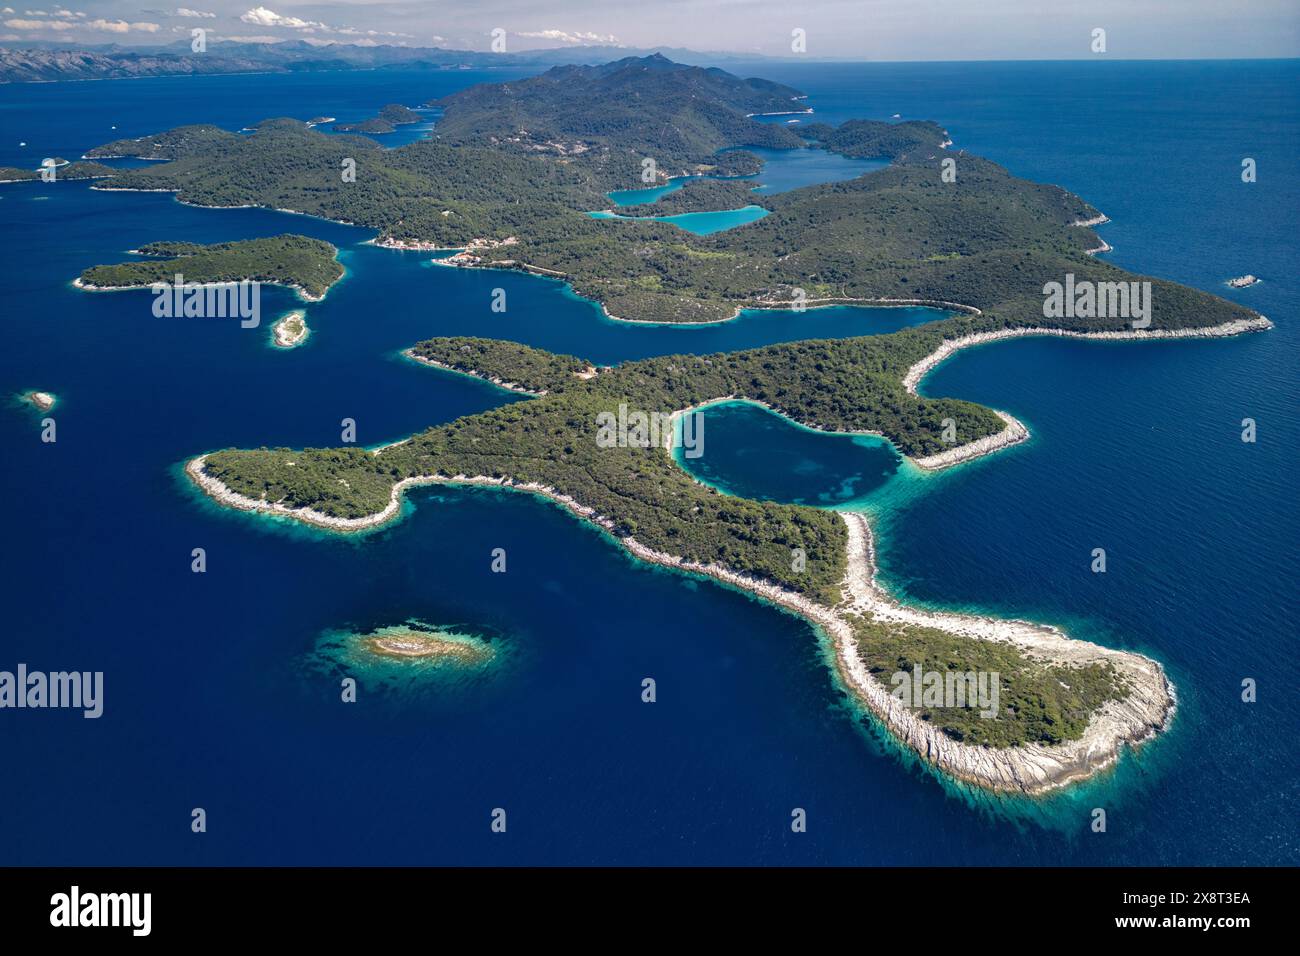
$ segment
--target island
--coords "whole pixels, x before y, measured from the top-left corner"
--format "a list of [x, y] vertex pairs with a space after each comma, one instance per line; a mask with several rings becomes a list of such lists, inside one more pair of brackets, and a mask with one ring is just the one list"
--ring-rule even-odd
[[453, 632], [428, 627], [414, 622], [404, 625], [382, 628], [373, 632], [351, 635], [368, 653], [381, 657], [403, 660], [474, 666], [486, 663], [494, 656], [491, 645], [483, 640]]
[[79, 289], [104, 290], [146, 288], [158, 283], [172, 283], [179, 274], [184, 282], [204, 285], [249, 281], [286, 286], [297, 291], [300, 297], [308, 301], [320, 301], [345, 271], [337, 259], [337, 248], [327, 242], [299, 235], [287, 234], [273, 237], [204, 245], [190, 242], [164, 241], [149, 243], [133, 251], [149, 260], [95, 266], [85, 269], [74, 283]]
[[272, 325], [272, 340], [275, 347], [285, 349], [296, 347], [305, 342], [310, 332], [305, 320], [305, 313], [301, 310], [294, 310], [284, 315]]
[[[79, 180], [109, 178], [116, 175], [119, 171], [100, 163], [92, 162], [68, 162], [60, 160], [53, 165], [56, 180]], [[0, 167], [0, 184], [18, 182], [41, 180], [42, 169], [30, 170], [12, 167]]]
[[[366, 134], [385, 134], [394, 132], [397, 126], [415, 124], [423, 121], [423, 117], [414, 110], [399, 104], [389, 104], [381, 109], [377, 116], [360, 122], [335, 124], [333, 128], [335, 132], [352, 132]], [[316, 123], [308, 123], [309, 127]]]
[[87, 160], [129, 158], [161, 161], [167, 161], [186, 154], [200, 153], [206, 148], [225, 141], [226, 137], [239, 136], [209, 124], [200, 124], [180, 127], [160, 134], [129, 139], [120, 139], [89, 150], [82, 158]]
[[1248, 287], [1262, 281], [1257, 277], [1250, 274], [1249, 274], [1229, 280], [1227, 284], [1233, 288], [1243, 288]]
[[[514, 269], [562, 279], [618, 320], [683, 323], [728, 320], [745, 308], [798, 309], [836, 304], [929, 305], [936, 321], [892, 333], [839, 340], [809, 340], [711, 355], [671, 355], [600, 368], [587, 359], [484, 338], [444, 337], [413, 344], [407, 354], [440, 374], [471, 374], [530, 397], [431, 428], [384, 448], [226, 449], [196, 456], [185, 467], [193, 485], [221, 504], [351, 534], [399, 519], [403, 492], [428, 482], [508, 490], [540, 496], [596, 527], [640, 561], [711, 579], [802, 616], [829, 638], [838, 678], [860, 707], [938, 771], [991, 790], [1038, 794], [1089, 776], [1168, 726], [1175, 694], [1162, 665], [1146, 656], [1074, 639], [1047, 625], [917, 609], [898, 603], [876, 584], [874, 538], [863, 514], [729, 496], [693, 480], [663, 446], [643, 435], [613, 448], [597, 441], [601, 418], [631, 408], [680, 417], [720, 400], [756, 402], [808, 428], [885, 437], [917, 468], [939, 470], [1025, 442], [1029, 429], [1003, 410], [919, 392], [924, 375], [961, 349], [1024, 336], [1057, 336], [1096, 341], [1223, 337], [1268, 329], [1266, 317], [1219, 297], [1157, 278], [1135, 275], [1098, 259], [1100, 211], [1063, 188], [1017, 178], [1001, 166], [952, 146], [944, 127], [929, 121], [763, 124], [753, 114], [789, 112], [804, 94], [780, 84], [676, 64], [658, 55], [591, 67], [567, 65], [526, 80], [478, 85], [431, 103], [443, 111], [433, 138], [389, 151], [361, 138], [322, 135], [295, 121], [263, 124], [249, 137], [192, 127], [109, 147], [169, 156], [166, 165], [125, 171], [94, 189], [165, 189], [198, 206], [261, 205], [374, 227], [382, 245], [463, 250], [441, 263], [450, 267]], [[701, 237], [652, 220], [590, 218], [588, 211], [610, 207], [609, 192], [662, 184], [677, 176], [705, 177], [635, 212], [732, 204], [743, 184], [712, 181], [762, 166], [747, 148], [821, 149], [890, 162], [860, 177], [762, 197], [766, 218]], [[915, 670], [997, 672], [1000, 703], [994, 714], [904, 700], [890, 692], [888, 674]], [[361, 172], [354, 183], [338, 183], [337, 169], [350, 156]]]

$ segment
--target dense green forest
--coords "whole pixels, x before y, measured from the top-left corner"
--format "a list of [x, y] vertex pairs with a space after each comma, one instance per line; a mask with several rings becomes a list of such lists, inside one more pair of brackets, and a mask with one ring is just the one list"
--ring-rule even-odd
[[818, 141], [824, 148], [850, 157], [902, 159], [915, 154], [933, 155], [947, 139], [947, 132], [933, 121], [910, 121], [897, 123], [863, 120], [850, 120], [837, 127], [816, 123], [801, 125], [797, 131], [801, 137]]
[[1017, 746], [1029, 743], [1058, 744], [1081, 737], [1093, 712], [1108, 700], [1123, 699], [1128, 689], [1110, 664], [1071, 666], [1033, 661], [1013, 645], [964, 637], [938, 629], [887, 624], [864, 617], [854, 619], [859, 654], [871, 672], [887, 688], [893, 691], [892, 675], [901, 672], [910, 673], [917, 664], [922, 672], [999, 674], [998, 716], [982, 718], [979, 705], [924, 707], [915, 697], [910, 701], [920, 717], [961, 743], [993, 747]]
[[[748, 114], [802, 109], [797, 90], [761, 79], [741, 79], [721, 70], [686, 66], [655, 55], [642, 58], [633, 57], [600, 66], [559, 66], [539, 76], [508, 83], [481, 84], [432, 102], [444, 111], [434, 134], [444, 142], [566, 157], [579, 156], [632, 173], [639, 171], [642, 158], [653, 158], [661, 170], [670, 175], [714, 160], [714, 153], [728, 146], [747, 145], [787, 148], [800, 146], [799, 138], [781, 126], [756, 122]], [[617, 188], [636, 188], [630, 181]]]
[[436, 362], [449, 368], [486, 378], [507, 381], [533, 392], [558, 392], [584, 381], [576, 376], [594, 371], [587, 361], [568, 355], [559, 355], [509, 341], [468, 337], [446, 337], [418, 343], [408, 351], [415, 357]]
[[[118, 171], [101, 163], [81, 161], [55, 166], [55, 180], [78, 180], [114, 177]], [[0, 167], [0, 182], [40, 180], [41, 176], [41, 169], [31, 170], [12, 167]]]
[[424, 118], [418, 112], [399, 104], [389, 104], [381, 109], [378, 115], [369, 119], [355, 123], [342, 123], [333, 125], [333, 129], [338, 132], [352, 132], [364, 134], [385, 134], [393, 132], [397, 126], [422, 122]]
[[[206, 471], [240, 493], [344, 517], [362, 517], [386, 506], [394, 482], [408, 476], [469, 474], [545, 483], [593, 508], [614, 522], [614, 534], [635, 536], [642, 544], [701, 562], [715, 562], [833, 601], [844, 572], [845, 529], [836, 514], [813, 509], [726, 497], [692, 481], [660, 447], [599, 447], [596, 442], [598, 414], [617, 410], [618, 402], [607, 394], [580, 389], [521, 402], [430, 429], [376, 454], [354, 449], [223, 451], [207, 456]], [[804, 571], [795, 572], [792, 553], [799, 547], [809, 556]]]
[[[632, 534], [644, 544], [702, 562], [716, 562], [834, 602], [844, 570], [844, 530], [836, 517], [816, 509], [728, 498], [691, 480], [661, 448], [605, 448], [596, 446], [597, 415], [626, 406], [665, 413], [720, 397], [737, 396], [765, 402], [804, 424], [837, 429], [881, 432], [908, 454], [924, 454], [950, 447], [941, 440], [944, 418], [955, 419], [960, 443], [997, 432], [1003, 424], [988, 408], [950, 399], [927, 399], [908, 394], [899, 383], [904, 370], [942, 340], [938, 327], [849, 340], [799, 342], [711, 356], [678, 355], [626, 363], [585, 379], [574, 374], [589, 368], [585, 361], [499, 340], [460, 337], [428, 340], [413, 347], [412, 353], [463, 370], [522, 384], [547, 396], [429, 429], [407, 442], [372, 454], [349, 449], [226, 451], [208, 457], [208, 471], [244, 495], [352, 519], [383, 510], [395, 481], [416, 476], [476, 474], [547, 483], [614, 521], [621, 535]], [[791, 548], [803, 548], [810, 558], [802, 572], [792, 570]]]
[[282, 235], [274, 237], [205, 245], [188, 242], [152, 242], [135, 250], [141, 255], [154, 257], [148, 260], [96, 266], [84, 270], [80, 277], [83, 282], [98, 288], [132, 287], [172, 281], [177, 273], [183, 274], [185, 282], [214, 283], [255, 281], [301, 288], [308, 297], [319, 298], [343, 275], [343, 268], [336, 260], [337, 249], [331, 243], [298, 235]]
[[[96, 188], [176, 189], [183, 200], [204, 205], [254, 204], [295, 210], [374, 227], [386, 238], [459, 246], [477, 238], [517, 238], [519, 243], [482, 253], [480, 265], [530, 265], [565, 274], [580, 294], [599, 301], [618, 317], [675, 322], [711, 321], [732, 316], [739, 306], [790, 302], [801, 288], [808, 299], [923, 299], [960, 302], [983, 310], [992, 327], [1043, 323], [1043, 285], [1072, 273], [1078, 280], [1129, 281], [1139, 278], [1085, 254], [1100, 242], [1092, 231], [1072, 224], [1098, 215], [1093, 207], [1059, 187], [1028, 182], [979, 157], [954, 153], [956, 182], [944, 182], [939, 158], [918, 155], [854, 180], [801, 188], [759, 199], [772, 214], [754, 223], [708, 236], [695, 236], [665, 222], [589, 219], [585, 210], [609, 207], [607, 169], [582, 157], [559, 159], [427, 141], [385, 151], [367, 139], [319, 134], [296, 121], [279, 121], [189, 153], [185, 137], [161, 137], [186, 153], [166, 165], [124, 172]], [[1152, 328], [1216, 324], [1254, 314], [1217, 297], [1154, 279]], [[743, 183], [700, 181], [652, 203], [632, 208], [633, 214], [696, 211], [710, 201], [741, 205], [750, 198]], [[1077, 330], [1122, 328], [1125, 318], [1054, 320]], [[356, 182], [345, 182], [340, 173], [346, 158], [356, 161]]]
[[117, 140], [86, 152], [86, 159], [129, 157], [149, 159], [175, 159], [188, 155], [202, 155], [209, 150], [223, 148], [244, 138], [239, 135], [211, 125], [204, 124], [179, 127], [169, 131], [133, 139]]

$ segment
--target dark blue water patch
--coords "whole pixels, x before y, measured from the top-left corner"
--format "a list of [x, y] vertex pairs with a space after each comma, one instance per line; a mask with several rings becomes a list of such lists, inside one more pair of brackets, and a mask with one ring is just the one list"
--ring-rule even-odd
[[[174, 457], [228, 444], [334, 445], [344, 416], [358, 421], [358, 440], [366, 446], [404, 437], [424, 427], [518, 398], [466, 377], [446, 375], [401, 360], [400, 352], [425, 338], [442, 335], [478, 335], [512, 340], [606, 364], [678, 352], [701, 354], [806, 338], [839, 337], [887, 332], [943, 316], [934, 310], [839, 307], [802, 312], [748, 311], [735, 321], [705, 326], [652, 326], [612, 321], [561, 283], [512, 272], [420, 267], [432, 254], [384, 249], [368, 244], [371, 232], [310, 217], [252, 209], [207, 209], [179, 204], [168, 194], [93, 190], [85, 183], [26, 183], [0, 187], [6, 241], [30, 255], [33, 268], [11, 275], [0, 295], [16, 315], [37, 295], [49, 303], [56, 321], [20, 323], [11, 334], [7, 360], [14, 388], [51, 388], [73, 402], [91, 399], [124, 374], [151, 382], [149, 390], [114, 394], [111, 401], [153, 402], [160, 392], [181, 406], [217, 400], [209, 425], [181, 414], [172, 425], [160, 418], [157, 427], [202, 437], [203, 445], [173, 446]], [[131, 259], [130, 250], [159, 239], [216, 242], [299, 232], [335, 243], [348, 274], [318, 303], [303, 303], [289, 289], [262, 287], [262, 327], [243, 330], [235, 320], [160, 320], [152, 315], [153, 294], [146, 290], [93, 293], [73, 289], [69, 281], [89, 265]], [[301, 349], [267, 350], [265, 344], [271, 322], [290, 309], [304, 310], [312, 335]], [[87, 350], [113, 357], [111, 365], [78, 361]], [[492, 311], [493, 294], [498, 287], [507, 293], [507, 312]]]
[[831, 508], [864, 497], [884, 485], [898, 472], [903, 459], [890, 443], [881, 438], [819, 432], [801, 426], [763, 406], [747, 402], [725, 402], [706, 407], [700, 413], [703, 420], [703, 440], [697, 449], [703, 453], [690, 458], [679, 444], [675, 449], [675, 458], [693, 477], [726, 493], [741, 497]]
[[[1284, 63], [766, 65], [752, 72], [810, 91], [821, 118], [929, 116], [1016, 173], [1067, 185], [1116, 219], [1102, 228], [1121, 264], [1199, 285], [1270, 314], [1275, 331], [1226, 341], [1114, 345], [1023, 339], [961, 354], [928, 376], [922, 390], [1002, 407], [1029, 422], [1035, 439], [1023, 449], [922, 479], [899, 474], [874, 492], [884, 580], [911, 600], [1036, 618], [1162, 660], [1179, 690], [1175, 730], [1094, 782], [1043, 802], [1041, 820], [963, 794], [872, 743], [836, 686], [814, 631], [801, 621], [720, 587], [633, 564], [607, 539], [553, 506], [519, 494], [415, 489], [403, 521], [361, 538], [294, 532], [200, 502], [174, 473], [184, 456], [220, 445], [338, 444], [340, 417], [354, 414], [365, 445], [510, 400], [495, 388], [398, 361], [397, 350], [440, 331], [513, 338], [609, 362], [674, 351], [713, 351], [767, 336], [896, 321], [904, 310], [770, 313], [705, 328], [654, 328], [607, 322], [560, 284], [509, 274], [420, 267], [430, 256], [361, 246], [369, 232], [272, 212], [190, 210], [159, 194], [97, 194], [76, 183], [0, 186], [0, 243], [15, 264], [0, 280], [0, 389], [55, 391], [59, 442], [40, 443], [40, 414], [10, 403], [0, 407], [0, 493], [9, 508], [1, 665], [105, 670], [105, 715], [4, 711], [0, 759], [23, 770], [0, 788], [4, 863], [385, 863], [1296, 864], [1300, 851], [1287, 806], [1298, 786], [1295, 637], [1295, 469], [1300, 255], [1286, 211], [1300, 204], [1297, 64]], [[169, 326], [150, 316], [148, 292], [85, 295], [66, 285], [81, 269], [156, 239], [226, 240], [288, 231], [327, 238], [342, 247], [349, 276], [308, 312], [312, 344], [285, 354], [265, 349], [261, 334], [218, 323]], [[313, 117], [355, 94], [359, 117], [420, 95], [388, 73], [0, 86], [0, 162], [17, 164], [14, 117], [43, 129], [36, 154], [71, 156], [109, 138], [202, 120], [234, 128], [273, 114]], [[382, 626], [414, 618], [499, 635], [520, 653], [505, 675], [408, 708], [375, 696], [350, 705], [308, 663], [327, 629]], [[489, 834], [489, 812], [500, 805], [511, 813], [508, 842]], [[193, 806], [209, 810], [210, 840], [188, 831]], [[1221, 280], [1250, 271], [1266, 282], [1226, 293]], [[303, 307], [290, 292], [267, 289], [268, 309]], [[1275, 173], [1241, 184], [1242, 155]], [[1108, 549], [1108, 574], [1087, 571], [1093, 547]], [[809, 833], [790, 833], [791, 808], [808, 809]], [[1108, 833], [1090, 833], [1091, 808], [1108, 809]], [[208, 573], [189, 572], [193, 547], [207, 548]], [[641, 704], [641, 680], [658, 679], [658, 703]], [[1259, 680], [1259, 702], [1240, 701], [1244, 677]], [[490, 311], [494, 286], [509, 291], [508, 312]], [[1259, 422], [1259, 442], [1240, 442], [1245, 416]], [[508, 573], [489, 571], [495, 547], [507, 549]]]
[[[79, 157], [89, 149], [117, 139], [138, 137], [189, 124], [210, 123], [235, 132], [269, 118], [287, 117], [306, 121], [320, 116], [335, 117], [337, 122], [354, 122], [371, 118], [388, 102], [414, 106], [480, 82], [501, 82], [520, 78], [532, 71], [496, 69], [457, 71], [360, 70], [329, 74], [243, 75], [151, 78], [94, 82], [9, 84], [0, 89], [0, 164], [34, 169], [45, 156]], [[375, 138], [385, 145], [400, 145], [427, 134], [427, 124], [416, 124]]]
[[775, 194], [806, 186], [852, 179], [888, 167], [889, 160], [882, 158], [851, 158], [816, 147], [801, 149], [779, 150], [761, 147], [744, 147], [766, 161], [759, 175], [748, 178], [758, 183], [753, 192], [762, 195]]
[[[10, 352], [0, 366], [4, 381], [44, 381], [65, 400], [61, 411], [74, 418], [91, 412], [150, 421], [150, 452], [176, 458], [225, 445], [336, 445], [342, 418], [354, 418], [363, 445], [401, 438], [428, 425], [518, 399], [478, 382], [435, 375], [397, 359], [396, 353], [419, 337], [419, 314], [408, 316], [405, 328], [395, 332], [373, 308], [371, 293], [397, 274], [420, 274], [417, 257], [360, 244], [369, 232], [313, 219], [255, 210], [204, 210], [177, 204], [164, 194], [98, 193], [79, 183], [21, 185], [0, 193], [7, 249], [26, 248], [40, 266], [11, 276], [0, 295], [12, 315], [31, 317], [9, 328]], [[260, 327], [244, 329], [236, 319], [159, 319], [152, 314], [153, 295], [147, 290], [83, 293], [69, 283], [87, 265], [130, 259], [129, 250], [159, 238], [212, 242], [302, 232], [337, 243], [347, 274], [320, 303], [304, 303], [288, 289], [262, 286]], [[313, 334], [302, 348], [282, 351], [265, 348], [272, 321], [293, 308], [305, 311]], [[44, 312], [23, 305], [35, 296], [46, 304]], [[112, 446], [111, 434], [96, 430], [95, 437]]]
[[819, 148], [774, 149], [763, 147], [736, 147], [759, 156], [764, 162], [761, 172], [752, 176], [677, 176], [659, 186], [613, 191], [607, 195], [616, 207], [653, 202], [680, 189], [689, 182], [702, 179], [725, 181], [754, 182], [753, 192], [760, 194], [774, 194], [805, 186], [850, 179], [889, 166], [888, 159], [863, 159], [851, 158]]
[[401, 105], [407, 105], [423, 115], [420, 122], [398, 125], [389, 133], [361, 133], [336, 130], [335, 127], [340, 124], [364, 121], [374, 115], [354, 117], [350, 119], [336, 118], [334, 122], [316, 125], [312, 129], [328, 135], [347, 135], [368, 137], [386, 148], [391, 149], [407, 145], [429, 137], [436, 128], [436, 119], [440, 112], [408, 104]]

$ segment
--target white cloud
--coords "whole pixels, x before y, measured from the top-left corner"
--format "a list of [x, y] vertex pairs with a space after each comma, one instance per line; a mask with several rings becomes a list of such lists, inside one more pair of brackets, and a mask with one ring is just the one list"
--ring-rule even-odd
[[619, 40], [614, 35], [603, 35], [587, 32], [571, 32], [555, 29], [548, 29], [539, 31], [521, 32], [519, 36], [542, 39], [574, 44], [586, 44], [621, 45]]
[[181, 7], [176, 9], [175, 15], [179, 17], [212, 19], [217, 17], [215, 13], [200, 11]]
[[[123, 34], [133, 31], [152, 33], [157, 32], [160, 28], [158, 24], [150, 22], [137, 22], [129, 23], [125, 21], [117, 20], [112, 21], [101, 19], [88, 21], [83, 25], [87, 28], [99, 31]], [[76, 27], [84, 24], [75, 24]]]
[[160, 28], [158, 24], [150, 22], [128, 22], [119, 20], [113, 21], [98, 19], [90, 21], [58, 20], [43, 20], [9, 19], [2, 23], [11, 30], [38, 31], [48, 30], [57, 32], [83, 28], [104, 32], [122, 34], [133, 32], [156, 33]]
[[329, 29], [324, 23], [304, 20], [296, 17], [287, 17], [267, 8], [259, 6], [248, 11], [240, 16], [240, 20], [246, 23], [260, 26], [281, 27], [300, 30]]
[[66, 30], [74, 28], [77, 24], [67, 21], [10, 19], [3, 21], [5, 26], [17, 30]]

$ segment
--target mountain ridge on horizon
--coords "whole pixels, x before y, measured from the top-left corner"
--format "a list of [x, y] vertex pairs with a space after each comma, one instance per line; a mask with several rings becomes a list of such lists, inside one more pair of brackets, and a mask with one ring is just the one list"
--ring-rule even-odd
[[663, 47], [645, 49], [613, 46], [584, 46], [499, 53], [432, 47], [410, 47], [390, 45], [316, 44], [297, 39], [274, 43], [246, 43], [229, 40], [211, 40], [205, 53], [193, 53], [187, 39], [170, 43], [148, 46], [131, 46], [114, 43], [71, 45], [54, 41], [0, 43], [0, 83], [122, 78], [148, 76], [261, 72], [323, 72], [372, 69], [486, 69], [536, 66], [597, 65], [628, 58], [660, 56], [677, 63], [694, 66], [766, 61], [783, 62], [792, 58]]

